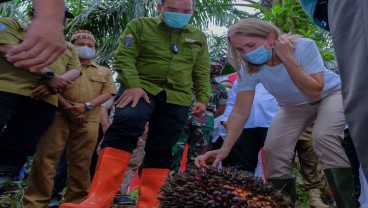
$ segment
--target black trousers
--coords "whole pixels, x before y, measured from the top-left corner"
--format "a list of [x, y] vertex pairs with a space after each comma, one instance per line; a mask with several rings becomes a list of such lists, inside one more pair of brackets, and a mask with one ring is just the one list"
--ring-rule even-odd
[[242, 132], [237, 141], [230, 152], [228, 156], [223, 162], [223, 166], [234, 167], [240, 170], [254, 173], [258, 163], [258, 155], [260, 150], [264, 145], [265, 140], [267, 135], [268, 128], [259, 127], [257, 128], [245, 128]]
[[42, 100], [35, 100], [29, 97], [5, 92], [0, 92], [0, 172], [6, 172], [14, 175], [18, 175], [19, 171], [26, 161], [27, 156], [33, 156], [35, 152], [38, 142], [41, 136], [53, 121], [56, 113], [56, 107]]
[[172, 161], [172, 148], [178, 139], [180, 133], [186, 122], [189, 106], [184, 106], [166, 103], [166, 92], [162, 92], [157, 95], [152, 95], [148, 94], [151, 103], [147, 103], [141, 98], [136, 107], [133, 108], [129, 105], [123, 108], [116, 108], [116, 109], [113, 121], [107, 131], [103, 142], [102, 147], [110, 147], [120, 149], [131, 153], [137, 145], [139, 137], [143, 134], [146, 123], [149, 122], [149, 126], [148, 135], [145, 148], [146, 155], [142, 163], [142, 168], [159, 168], [170, 169]]

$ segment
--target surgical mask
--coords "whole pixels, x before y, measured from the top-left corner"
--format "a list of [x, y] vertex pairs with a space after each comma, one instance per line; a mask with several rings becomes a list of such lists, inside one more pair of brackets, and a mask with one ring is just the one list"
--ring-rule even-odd
[[95, 49], [85, 46], [79, 46], [81, 47], [77, 47], [78, 54], [80, 58], [85, 59], [90, 59], [94, 57], [96, 53]]
[[264, 45], [263, 45], [248, 53], [243, 55], [243, 58], [249, 62], [253, 64], [258, 65], [264, 64], [271, 59], [272, 55], [272, 50], [270, 51], [265, 48]]
[[178, 29], [182, 29], [183, 27], [187, 25], [190, 20], [192, 16], [192, 14], [187, 14], [172, 12], [164, 12], [164, 20], [167, 25], [168, 26], [172, 28]]

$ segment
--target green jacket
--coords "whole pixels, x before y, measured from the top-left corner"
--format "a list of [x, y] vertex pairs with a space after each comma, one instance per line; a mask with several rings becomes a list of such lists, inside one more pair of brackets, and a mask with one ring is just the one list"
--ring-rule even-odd
[[[192, 92], [191, 88], [193, 83], [196, 90], [196, 96], [198, 101], [204, 104], [208, 103], [210, 95], [209, 72], [210, 67], [208, 47], [205, 33], [189, 25], [180, 30], [174, 29], [167, 27], [161, 17], [150, 18], [144, 17], [135, 19], [128, 23], [125, 30], [119, 39], [119, 45], [114, 58], [113, 67], [119, 74], [117, 79], [125, 89], [134, 88], [142, 88], [152, 95], [156, 95], [165, 89], [167, 96], [167, 103], [189, 106], [191, 105]], [[177, 46], [177, 53], [173, 50], [173, 46]]]

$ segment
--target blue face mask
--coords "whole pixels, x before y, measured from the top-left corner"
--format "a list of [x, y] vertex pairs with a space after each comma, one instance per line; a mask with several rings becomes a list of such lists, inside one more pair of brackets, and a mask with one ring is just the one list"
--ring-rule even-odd
[[258, 65], [264, 64], [271, 59], [272, 55], [272, 51], [267, 50], [264, 46], [264, 44], [256, 49], [248, 53], [243, 55], [243, 58], [249, 62], [253, 64]]
[[192, 16], [192, 14], [188, 14], [172, 12], [164, 12], [164, 20], [167, 25], [168, 26], [172, 28], [178, 29], [182, 29], [183, 27], [187, 25], [190, 20]]

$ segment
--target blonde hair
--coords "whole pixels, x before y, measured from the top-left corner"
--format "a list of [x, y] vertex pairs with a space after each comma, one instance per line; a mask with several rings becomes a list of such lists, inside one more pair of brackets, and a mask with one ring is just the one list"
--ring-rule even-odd
[[[268, 22], [259, 19], [251, 18], [248, 18], [241, 20], [231, 26], [228, 31], [228, 36], [227, 40], [228, 48], [228, 59], [229, 63], [233, 65], [238, 72], [242, 65], [248, 73], [254, 73], [259, 71], [262, 65], [255, 65], [247, 61], [242, 58], [240, 52], [233, 47], [230, 40], [232, 36], [242, 36], [259, 37], [266, 38], [270, 34], [274, 34], [276, 41], [279, 37], [283, 37], [291, 41], [292, 44], [294, 45], [301, 36], [300, 35], [282, 34], [279, 28], [272, 24]], [[272, 56], [273, 59], [276, 55], [274, 52]]]

